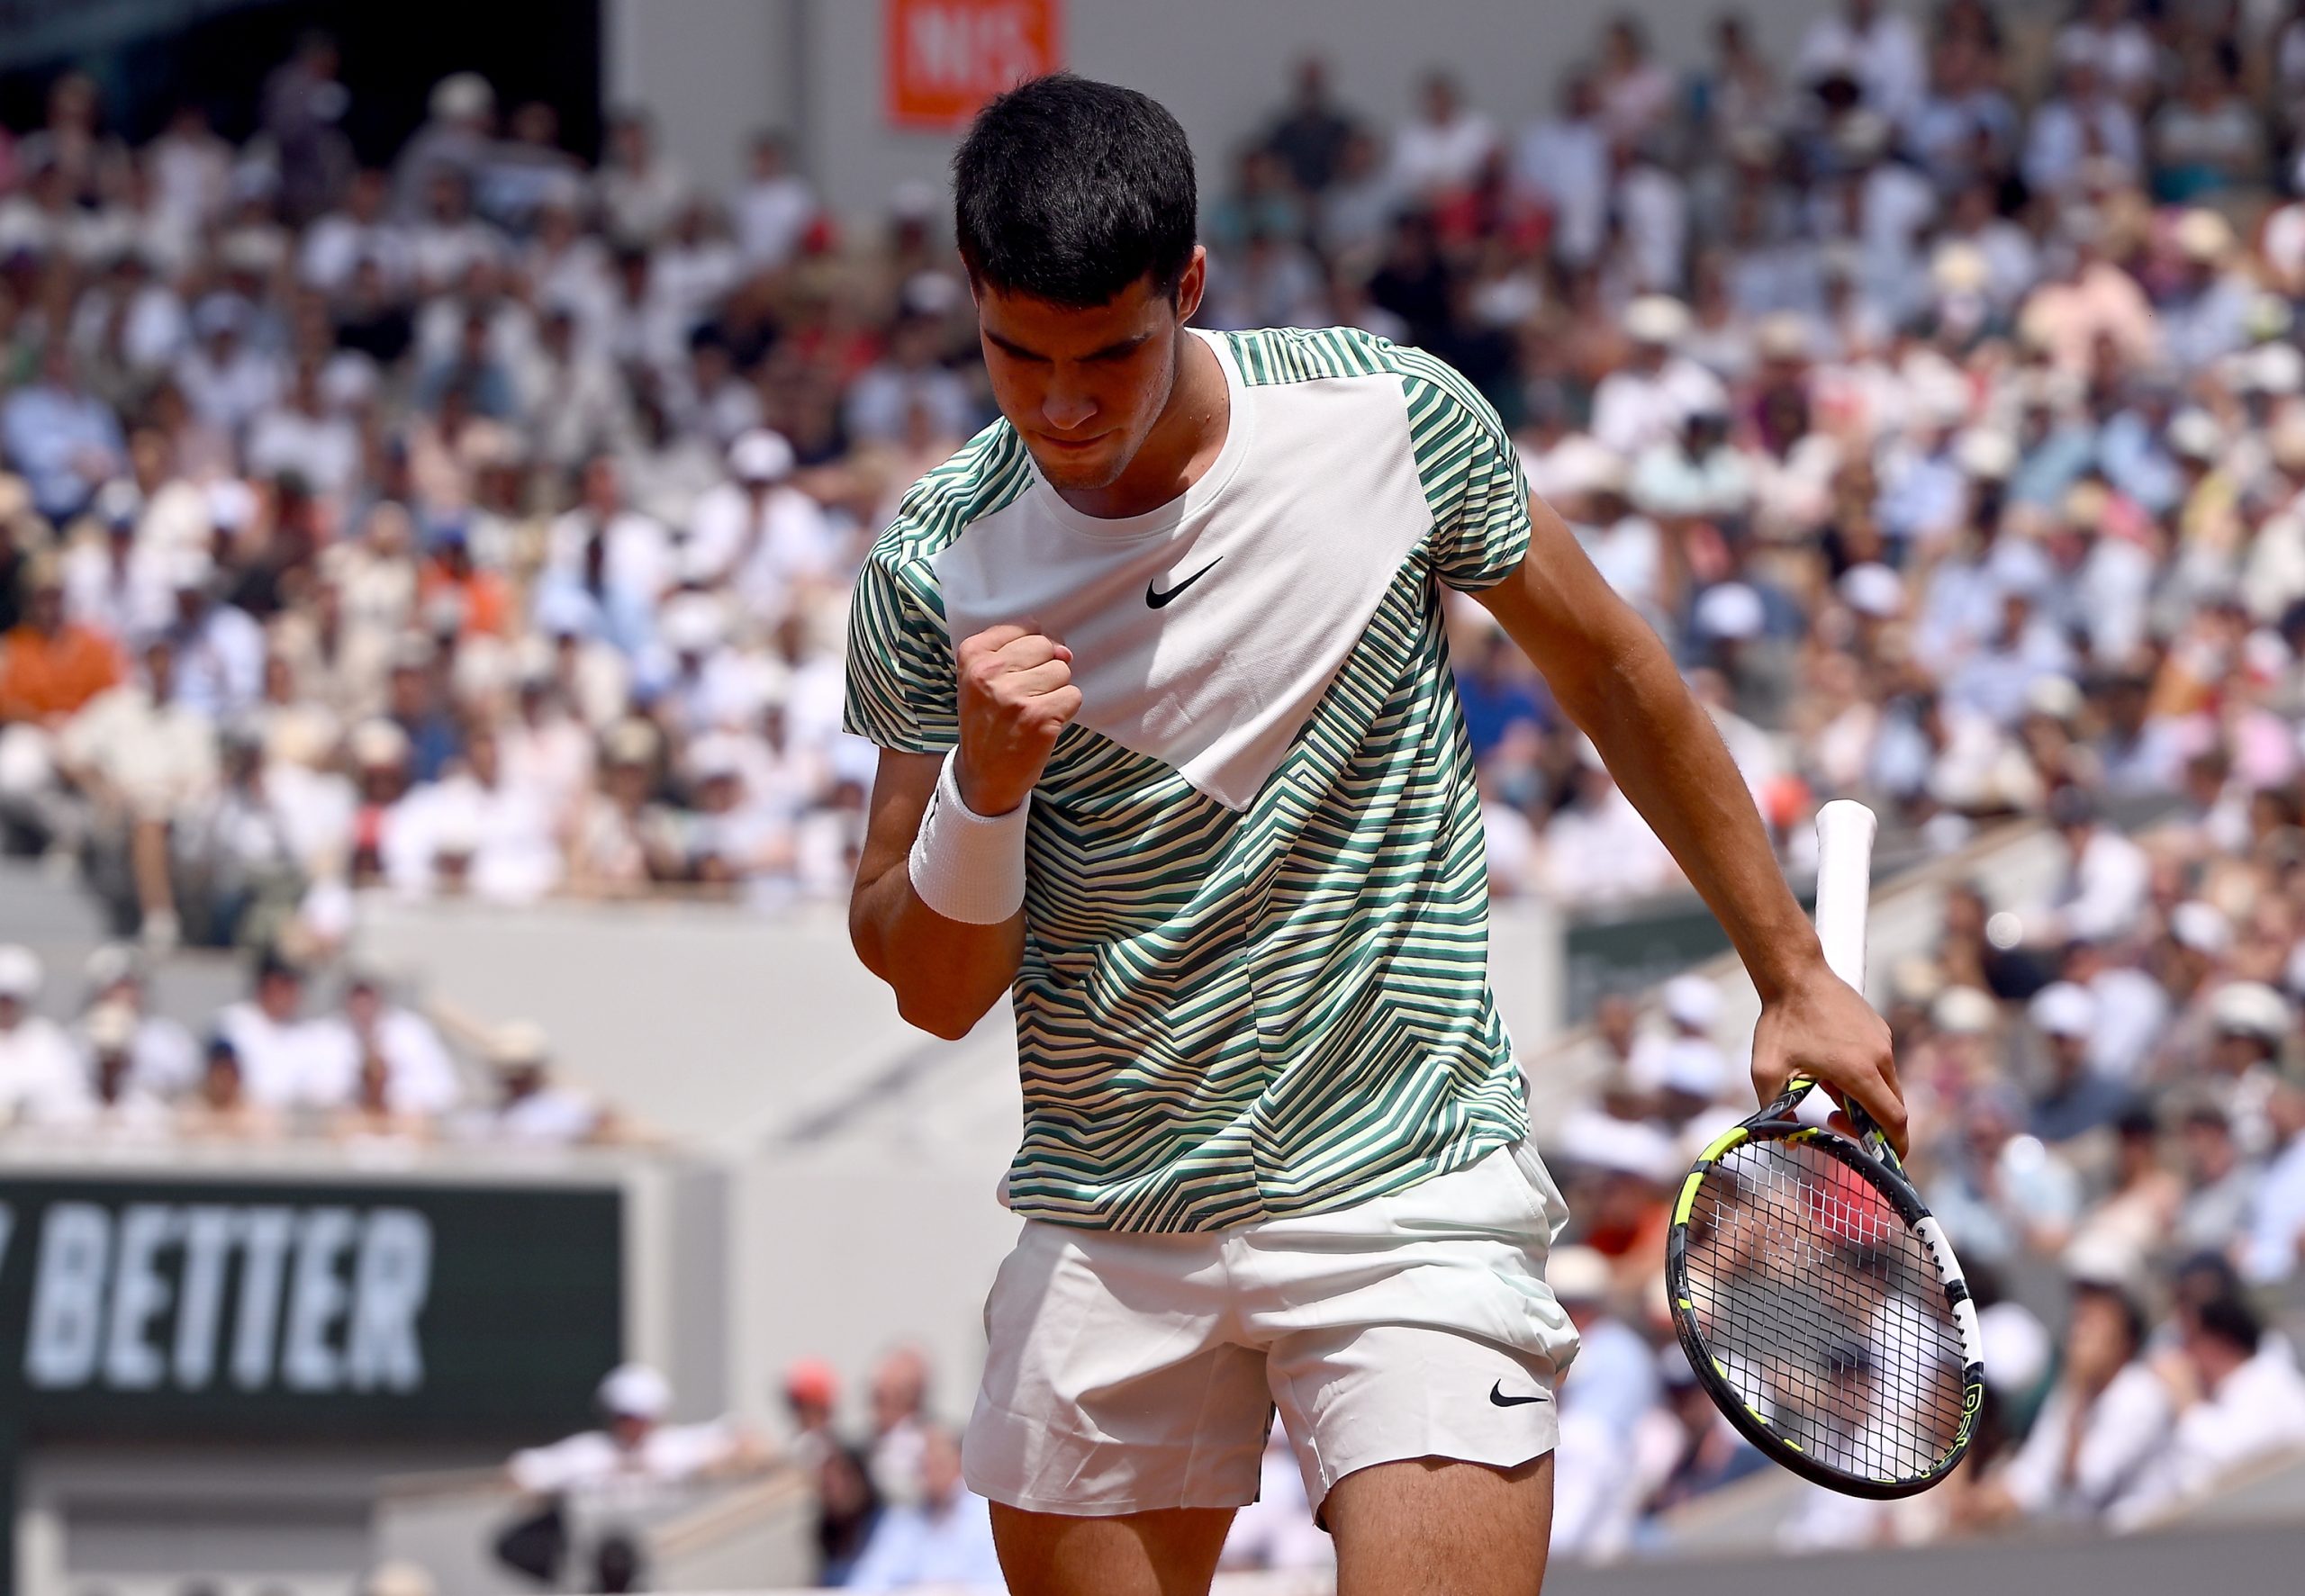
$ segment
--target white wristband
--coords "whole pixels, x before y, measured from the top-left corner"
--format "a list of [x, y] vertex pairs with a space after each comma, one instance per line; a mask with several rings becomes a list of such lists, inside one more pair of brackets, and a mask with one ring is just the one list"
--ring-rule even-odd
[[1026, 847], [1030, 796], [1007, 814], [987, 817], [970, 809], [957, 787], [956, 751], [947, 756], [911, 850], [908, 872], [916, 893], [929, 908], [946, 919], [967, 924], [998, 924], [1012, 917], [1023, 905], [1026, 881]]

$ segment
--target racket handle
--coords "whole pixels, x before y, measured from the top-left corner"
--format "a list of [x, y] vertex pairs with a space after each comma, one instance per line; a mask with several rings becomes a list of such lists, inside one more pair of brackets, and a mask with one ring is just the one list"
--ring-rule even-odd
[[1862, 995], [1866, 987], [1866, 955], [1871, 856], [1877, 827], [1876, 817], [1868, 807], [1853, 800], [1837, 799], [1827, 803], [1817, 812], [1816, 827], [1819, 845], [1815, 924], [1827, 966], [1840, 978]]

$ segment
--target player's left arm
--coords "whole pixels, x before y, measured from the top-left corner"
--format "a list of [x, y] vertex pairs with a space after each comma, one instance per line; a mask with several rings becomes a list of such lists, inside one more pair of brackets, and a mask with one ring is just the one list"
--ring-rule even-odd
[[1501, 580], [1472, 592], [1543, 674], [1563, 712], [1592, 739], [1611, 773], [1728, 932], [1764, 1002], [1753, 1048], [1753, 1076], [1762, 1101], [1769, 1101], [1794, 1072], [1811, 1077], [1862, 1105], [1903, 1153], [1907, 1123], [1885, 1024], [1863, 1000], [1827, 969], [1817, 936], [1785, 879], [1747, 786], [1709, 717], [1687, 690], [1667, 648], [1650, 627], [1604, 580], [1558, 514], [1531, 500], [1528, 551]]

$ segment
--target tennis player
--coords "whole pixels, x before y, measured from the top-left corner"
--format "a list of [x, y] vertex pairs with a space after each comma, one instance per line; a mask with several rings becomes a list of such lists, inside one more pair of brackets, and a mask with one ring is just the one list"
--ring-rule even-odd
[[1753, 1066], [1766, 1096], [1795, 1068], [1858, 1099], [1899, 1140], [1904, 1121], [1883, 1023], [1828, 970], [1728, 753], [1657, 637], [1604, 584], [1560, 520], [1531, 500], [1499, 419], [1460, 374], [1433, 356], [1349, 329], [1208, 334], [1189, 326], [1206, 287], [1192, 153], [1176, 120], [1141, 93], [1063, 75], [1032, 81], [987, 105], [954, 158], [957, 230], [1000, 419], [913, 488], [862, 571], [851, 620], [847, 718], [882, 750], [851, 915], [854, 942], [913, 1024], [955, 1038], [1014, 995], [1025, 1124], [1004, 1198], [1026, 1223], [988, 1300], [989, 1362], [963, 1447], [967, 1483], [991, 1501], [1002, 1566], [1018, 1593], [1097, 1596], [1206, 1590], [1234, 1509], [1252, 1500], [1276, 1406], [1337, 1554], [1343, 1593], [1536, 1591], [1548, 1550], [1556, 1387], [1577, 1343], [1543, 1271], [1566, 1208], [1530, 1141], [1521, 1076], [1487, 984], [1483, 842], [1471, 755], [1443, 638], [1443, 588], [1475, 595], [1533, 663], [1731, 935], [1764, 999]]

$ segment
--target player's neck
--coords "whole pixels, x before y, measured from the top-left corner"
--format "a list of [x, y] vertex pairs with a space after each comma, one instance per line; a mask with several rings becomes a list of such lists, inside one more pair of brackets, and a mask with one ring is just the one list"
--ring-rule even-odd
[[1153, 510], [1183, 494], [1214, 465], [1222, 452], [1230, 423], [1229, 392], [1219, 359], [1201, 338], [1180, 329], [1176, 376], [1167, 402], [1136, 455], [1119, 477], [1103, 489], [1060, 489], [1062, 499], [1080, 513], [1106, 519], [1124, 518]]

